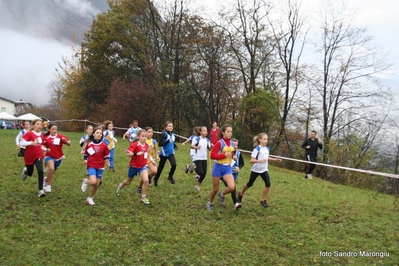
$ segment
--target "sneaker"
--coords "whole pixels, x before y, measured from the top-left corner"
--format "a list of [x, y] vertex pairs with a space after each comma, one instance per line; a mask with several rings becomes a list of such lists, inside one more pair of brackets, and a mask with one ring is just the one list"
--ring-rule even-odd
[[237, 196], [239, 204], [240, 203], [242, 202], [243, 195], [241, 191], [238, 191], [238, 195]]
[[49, 193], [53, 190], [51, 190], [51, 185], [47, 185], [43, 187], [44, 191], [44, 192]]
[[38, 197], [40, 198], [41, 197], [45, 197], [46, 195], [45, 191], [43, 190], [39, 190]]
[[189, 170], [189, 166], [187, 163], [185, 166], [185, 173], [187, 174]]
[[241, 203], [237, 202], [236, 202], [234, 206], [234, 210], [236, 210], [237, 211], [240, 207], [241, 209]]
[[309, 174], [307, 175], [308, 179], [312, 179], [312, 174]]
[[150, 205], [150, 202], [147, 197], [143, 198], [142, 197], [141, 202], [142, 202], [146, 205]]
[[87, 190], [88, 184], [86, 182], [88, 181], [87, 178], [84, 178], [82, 183], [81, 188], [82, 192], [85, 192]]
[[220, 206], [225, 206], [225, 198], [226, 197], [222, 196], [222, 190], [219, 194], [219, 198], [221, 198], [219, 200]]
[[171, 184], [175, 184], [175, 181], [173, 177], [171, 176], [169, 176], [168, 179], [169, 180]]
[[122, 187], [122, 183], [120, 183], [117, 188], [116, 193], [117, 196], [120, 196], [121, 194]]
[[264, 207], [269, 207], [269, 206], [265, 200], [263, 201], [261, 201], [260, 204]]
[[200, 186], [197, 185], [196, 184], [194, 188], [198, 191], [200, 191]]
[[209, 211], [213, 211], [214, 205], [209, 202], [207, 204], [207, 210]]
[[86, 204], [88, 205], [92, 205], [90, 206], [95, 205], [95, 202], [93, 200], [93, 198], [88, 197], [86, 200]]
[[28, 168], [24, 167], [22, 173], [21, 174], [21, 178], [24, 182], [25, 181], [27, 177], [28, 177], [26, 173], [27, 169]]
[[191, 174], [195, 171], [196, 167], [194, 163], [192, 163], [191, 165], [190, 163], [189, 170], [190, 174]]
[[136, 191], [137, 194], [141, 194], [142, 192], [142, 188], [140, 187], [138, 187]]

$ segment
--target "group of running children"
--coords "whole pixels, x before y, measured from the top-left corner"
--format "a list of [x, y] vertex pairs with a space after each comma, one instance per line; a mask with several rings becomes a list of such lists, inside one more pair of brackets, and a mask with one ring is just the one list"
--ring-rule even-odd
[[[211, 150], [210, 159], [215, 161], [212, 168], [212, 188], [206, 210], [213, 211], [215, 198], [218, 193], [220, 206], [225, 206], [225, 196], [230, 193], [234, 204], [234, 210], [241, 208], [242, 199], [247, 189], [251, 187], [258, 176], [262, 178], [265, 184], [260, 204], [264, 207], [268, 207], [267, 198], [271, 183], [268, 171], [268, 161], [282, 162], [279, 158], [269, 157], [268, 138], [267, 133], [261, 133], [254, 138], [254, 148], [251, 155], [250, 163], [253, 164], [249, 180], [240, 191], [236, 192], [236, 181], [240, 170], [244, 165], [243, 157], [238, 149], [238, 139], [232, 139], [233, 130], [231, 126], [225, 125], [220, 130], [219, 140], [212, 142], [207, 138], [208, 132], [207, 127], [203, 126], [194, 128], [193, 134], [182, 146], [191, 141], [190, 152], [193, 164], [192, 168], [196, 173], [195, 179], [196, 184], [194, 188], [199, 191], [200, 187], [206, 176], [207, 166], [208, 150]], [[166, 162], [169, 161], [171, 168], [168, 174], [168, 180], [175, 185], [174, 174], [176, 167], [175, 151], [177, 147], [175, 143], [176, 137], [173, 131], [173, 122], [167, 121], [161, 135], [159, 143], [153, 138], [153, 130], [150, 126], [142, 130], [138, 125], [138, 121], [134, 120], [129, 128], [123, 136], [123, 140], [128, 137], [130, 145], [126, 152], [127, 156], [131, 158], [126, 180], [119, 184], [115, 195], [120, 196], [124, 187], [130, 184], [136, 175], [140, 176], [137, 192], [141, 194], [141, 201], [146, 205], [150, 204], [147, 194], [149, 185], [158, 186], [158, 182]], [[32, 126], [28, 120], [24, 124], [24, 128], [16, 138], [16, 145], [20, 149], [18, 155], [24, 158], [25, 165], [21, 175], [22, 181], [32, 175], [35, 165], [38, 172], [39, 197], [43, 197], [51, 191], [51, 185], [54, 174], [60, 165], [64, 156], [62, 148], [64, 144], [69, 146], [71, 142], [68, 137], [58, 133], [57, 125], [53, 123], [49, 124], [46, 132], [42, 132], [43, 122], [38, 119], [32, 121]], [[109, 167], [109, 171], [114, 171], [114, 149], [117, 142], [112, 121], [106, 121], [100, 126], [94, 127], [90, 124], [86, 129], [86, 134], [80, 140], [81, 151], [86, 165], [87, 176], [83, 181], [81, 187], [82, 192], [86, 192], [88, 185], [92, 187], [86, 200], [87, 205], [95, 205], [93, 198], [102, 181], [105, 164]], [[47, 169], [47, 176], [44, 178], [43, 155]], [[224, 190], [219, 192], [219, 186], [220, 180], [225, 186]], [[186, 174], [190, 168], [190, 165], [186, 165]], [[156, 146], [160, 147], [160, 152]]]

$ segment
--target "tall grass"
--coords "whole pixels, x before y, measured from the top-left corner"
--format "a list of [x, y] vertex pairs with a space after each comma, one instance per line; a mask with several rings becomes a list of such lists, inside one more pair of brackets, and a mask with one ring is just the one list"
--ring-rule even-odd
[[[206, 207], [211, 186], [210, 168], [199, 193], [194, 188], [194, 176], [184, 173], [184, 165], [190, 161], [188, 146], [177, 151], [178, 168], [175, 175], [176, 185], [171, 185], [166, 178], [170, 167], [167, 163], [157, 187], [150, 187], [148, 195], [152, 205], [144, 206], [140, 201], [140, 195], [136, 194], [137, 179], [129, 186], [125, 187], [120, 198], [115, 195], [116, 186], [126, 178], [129, 159], [124, 155], [128, 143], [120, 138], [116, 148], [116, 173], [105, 171], [103, 183], [95, 197], [96, 206], [85, 206], [86, 193], [81, 193], [80, 186], [85, 173], [78, 143], [81, 133], [63, 133], [72, 139], [72, 146], [64, 148], [66, 156], [55, 176], [53, 183], [53, 192], [42, 198], [37, 197], [37, 171], [24, 182], [19, 178], [24, 162], [18, 157], [14, 141], [17, 131], [0, 130], [1, 159], [0, 172], [1, 181], [0, 194], [2, 201], [0, 208], [0, 265], [230, 265], [234, 264], [249, 265], [398, 265], [399, 228], [398, 199], [392, 196], [329, 183], [320, 179], [304, 180], [303, 174], [273, 167], [269, 169], [272, 185], [268, 201], [270, 208], [261, 207], [259, 202], [264, 184], [259, 179], [247, 192], [243, 200], [243, 207], [238, 211], [234, 211], [232, 202], [228, 196], [226, 208], [219, 207], [216, 200], [214, 212], [207, 212]], [[237, 187], [241, 188], [248, 179], [250, 171], [249, 158], [245, 158], [246, 164], [239, 175]], [[378, 253], [367, 254], [362, 251]]]

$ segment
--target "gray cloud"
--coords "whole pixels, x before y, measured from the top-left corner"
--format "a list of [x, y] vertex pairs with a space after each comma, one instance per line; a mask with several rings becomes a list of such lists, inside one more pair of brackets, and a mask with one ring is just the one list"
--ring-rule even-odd
[[47, 103], [49, 99], [48, 90], [47, 88], [52, 80], [56, 80], [55, 73], [55, 68], [58, 67], [58, 62], [61, 62], [62, 56], [69, 57], [72, 53], [71, 48], [67, 45], [56, 41], [52, 41], [33, 37], [28, 35], [9, 30], [0, 29], [0, 34], [3, 40], [0, 44], [0, 57], [2, 62], [0, 65], [1, 80], [0, 87], [0, 96], [14, 100], [23, 100], [35, 104], [42, 105]]

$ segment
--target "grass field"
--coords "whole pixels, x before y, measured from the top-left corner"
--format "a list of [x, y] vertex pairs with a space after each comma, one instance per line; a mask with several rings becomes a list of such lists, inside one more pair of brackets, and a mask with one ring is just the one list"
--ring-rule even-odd
[[[78, 143], [82, 133], [63, 133], [73, 140], [71, 147], [63, 147], [66, 156], [56, 174], [52, 186], [53, 192], [42, 198], [37, 197], [37, 172], [23, 183], [20, 176], [24, 161], [17, 156], [17, 149], [14, 144], [17, 131], [0, 129], [0, 176], [1, 180], [0, 195], [2, 202], [0, 206], [0, 265], [348, 265], [399, 265], [399, 212], [398, 197], [329, 183], [320, 179], [304, 180], [303, 174], [270, 166], [269, 172], [272, 182], [268, 200], [269, 208], [262, 207], [259, 203], [263, 187], [260, 177], [246, 193], [240, 211], [234, 211], [230, 196], [226, 197], [227, 204], [225, 208], [219, 207], [216, 200], [214, 212], [207, 212], [206, 207], [211, 186], [210, 168], [199, 193], [194, 188], [194, 177], [184, 173], [184, 165], [189, 162], [189, 146], [177, 150], [178, 167], [175, 175], [176, 185], [171, 185], [166, 178], [170, 167], [167, 163], [157, 187], [150, 187], [148, 195], [152, 205], [144, 206], [140, 201], [140, 195], [136, 194], [136, 179], [131, 186], [125, 187], [120, 198], [115, 195], [116, 186], [126, 178], [129, 159], [124, 155], [128, 143], [120, 138], [116, 148], [116, 173], [105, 171], [103, 183], [95, 197], [96, 206], [88, 206], [84, 203], [88, 193], [82, 193], [80, 188], [85, 172]], [[251, 166], [248, 157], [238, 179], [238, 189], [248, 180]]]

